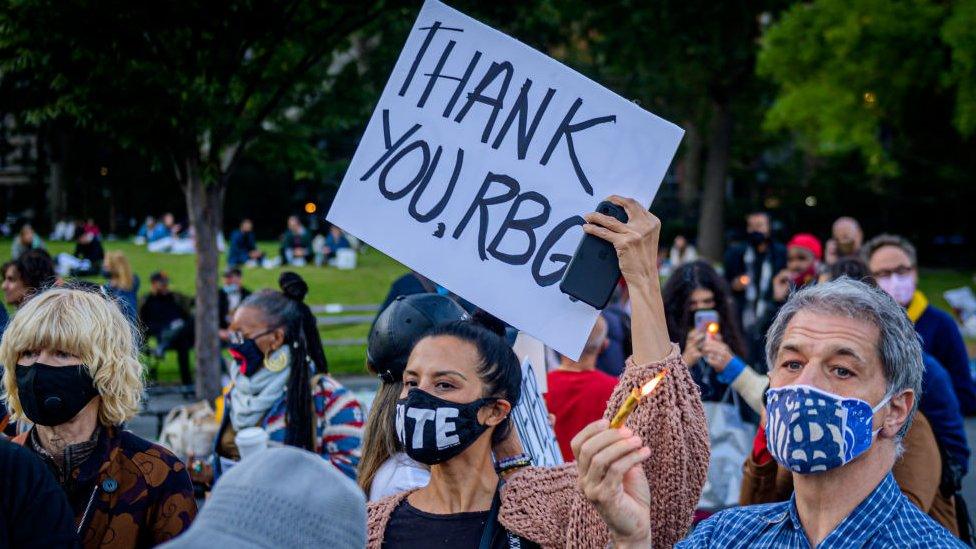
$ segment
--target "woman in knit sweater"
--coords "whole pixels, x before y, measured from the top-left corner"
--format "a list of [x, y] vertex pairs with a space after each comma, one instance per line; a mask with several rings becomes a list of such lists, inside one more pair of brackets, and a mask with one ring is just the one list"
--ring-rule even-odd
[[[398, 429], [413, 457], [431, 461], [431, 483], [426, 487], [370, 503], [367, 548], [441, 546], [448, 540], [433, 536], [448, 529], [436, 525], [457, 525], [456, 533], [474, 513], [481, 522], [483, 531], [467, 532], [476, 546], [486, 527], [501, 534], [492, 537], [491, 547], [528, 546], [529, 542], [545, 547], [605, 547], [610, 537], [606, 526], [579, 488], [575, 463], [552, 468], [525, 467], [504, 472], [505, 484], [498, 490], [498, 478], [491, 464], [492, 440], [519, 395], [499, 390], [499, 386], [512, 387], [514, 377], [498, 383], [499, 371], [512, 369], [512, 359], [505, 353], [489, 358], [479, 345], [446, 334], [422, 338], [411, 354], [404, 377], [405, 389], [398, 412]], [[657, 543], [668, 547], [686, 535], [704, 481], [709, 457], [707, 434], [699, 395], [676, 346], [669, 342], [656, 264], [660, 221], [633, 200], [613, 196], [610, 200], [624, 207], [629, 217], [627, 224], [597, 213], [587, 215], [584, 231], [613, 243], [632, 299], [632, 327], [634, 352], [608, 405], [607, 418], [618, 409], [632, 388], [639, 387], [665, 368], [668, 372], [663, 383], [638, 406], [621, 432], [633, 435], [623, 441], [630, 448], [646, 445], [643, 457], [651, 459], [638, 468], [648, 477], [652, 507], [649, 520]], [[500, 464], [520, 451], [514, 434], [493, 447]], [[461, 419], [454, 431], [436, 429], [433, 435], [417, 431], [419, 424], [435, 425], [456, 412]], [[459, 452], [431, 450], [456, 434], [462, 447]], [[427, 539], [409, 538], [409, 532], [426, 527]], [[460, 476], [460, 463], [470, 466]], [[425, 414], [424, 403], [434, 409]], [[431, 419], [425, 422], [415, 419], [426, 416]]]

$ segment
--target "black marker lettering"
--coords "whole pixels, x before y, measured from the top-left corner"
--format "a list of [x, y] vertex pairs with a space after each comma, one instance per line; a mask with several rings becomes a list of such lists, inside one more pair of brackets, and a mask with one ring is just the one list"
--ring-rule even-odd
[[[545, 224], [548, 219], [551, 208], [547, 199], [538, 192], [531, 191], [519, 195], [513, 203], [505, 219], [488, 248], [488, 253], [503, 262], [512, 265], [521, 265], [527, 263], [534, 253], [536, 245], [535, 229]], [[523, 253], [511, 254], [500, 251], [497, 249], [510, 229], [523, 232], [528, 237], [528, 245]], [[542, 211], [538, 214], [531, 217], [516, 219], [521, 204], [528, 201], [534, 202], [542, 206]]]
[[415, 58], [399, 92], [399, 96], [404, 96], [419, 66], [421, 60], [425, 54], [438, 30], [446, 30], [459, 32], [463, 32], [463, 29], [457, 28], [442, 27], [440, 21], [436, 21], [429, 27], [422, 27], [418, 30], [427, 30], [429, 31]]
[[492, 144], [492, 148], [498, 149], [512, 124], [518, 115], [517, 152], [519, 160], [525, 159], [528, 148], [545, 111], [555, 92], [553, 88], [549, 88], [533, 118], [531, 125], [527, 125], [529, 107], [528, 102], [528, 92], [532, 85], [532, 81], [526, 78], [512, 109]]
[[[488, 206], [501, 204], [510, 200], [519, 194], [519, 184], [515, 179], [509, 176], [489, 172], [470, 207], [452, 234], [454, 239], [458, 239], [462, 234], [475, 211], [479, 211], [478, 246], [479, 256], [484, 261], [488, 259], [485, 250], [485, 242], [487, 233], [489, 217]], [[493, 183], [500, 183], [508, 189], [502, 194], [487, 198], [488, 191]]]
[[540, 162], [541, 166], [547, 164], [556, 146], [565, 135], [567, 147], [574, 170], [585, 192], [592, 196], [593, 188], [584, 173], [576, 153], [573, 140], [573, 133], [584, 130], [599, 124], [616, 121], [616, 115], [594, 118], [573, 124], [571, 120], [583, 102], [581, 98], [577, 98], [552, 137], [549, 145]]
[[[380, 191], [383, 196], [389, 200], [394, 201], [404, 197], [412, 191], [420, 182], [423, 178], [428, 176], [428, 169], [431, 163], [429, 147], [425, 141], [417, 140], [401, 150], [384, 166], [380, 173], [378, 182]], [[398, 191], [390, 191], [387, 185], [387, 178], [391, 169], [402, 159], [416, 149], [420, 150], [422, 155], [422, 163], [413, 179], [404, 187]], [[438, 147], [437, 156], [439, 157], [442, 148]]]
[[439, 79], [452, 80], [457, 82], [456, 87], [451, 99], [447, 104], [442, 116], [446, 118], [450, 116], [450, 114], [468, 82], [482, 54], [479, 50], [475, 52], [463, 76], [459, 77], [451, 76], [443, 74], [443, 69], [457, 42], [450, 40], [433, 72], [425, 74], [428, 78], [428, 83], [417, 104], [418, 109], [424, 107], [434, 87]]
[[446, 189], [443, 195], [435, 205], [425, 214], [421, 214], [417, 207], [419, 201], [427, 188], [432, 176], [438, 164], [441, 152], [441, 147], [438, 147], [433, 160], [427, 174], [420, 183], [413, 195], [410, 201], [408, 210], [410, 215], [418, 221], [425, 223], [437, 217], [444, 210], [452, 195], [460, 174], [461, 168], [463, 164], [464, 150], [459, 148], [457, 153], [455, 166], [453, 173]]
[[[491, 106], [492, 110], [484, 128], [481, 141], [487, 143], [495, 121], [499, 112], [503, 107], [504, 101], [514, 70], [510, 62], [505, 61], [501, 63], [493, 62], [480, 82], [475, 88], [473, 92], [468, 95], [468, 99], [455, 119], [455, 122], [461, 122], [474, 104], [478, 102]], [[484, 91], [502, 72], [504, 76], [500, 88], [496, 97], [485, 96]]]
[[[582, 225], [586, 222], [579, 216], [574, 216], [565, 220], [556, 226], [543, 241], [539, 248], [532, 265], [532, 275], [539, 287], [547, 287], [560, 281], [572, 257], [565, 254], [550, 254], [551, 250], [563, 235], [573, 227]], [[541, 271], [547, 256], [550, 262], [563, 264], [560, 268], [549, 274], [543, 275]]]
[[422, 127], [419, 123], [415, 125], [397, 140], [396, 144], [391, 144], [389, 113], [389, 109], [384, 109], [382, 113], [384, 142], [386, 150], [368, 171], [364, 173], [360, 180], [365, 181], [370, 178], [375, 171], [387, 160], [394, 150], [398, 148], [414, 133]]

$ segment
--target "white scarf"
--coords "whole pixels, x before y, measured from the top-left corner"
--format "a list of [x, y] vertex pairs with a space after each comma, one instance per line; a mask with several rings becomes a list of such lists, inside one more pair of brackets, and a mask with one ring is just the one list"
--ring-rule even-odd
[[278, 372], [273, 372], [263, 367], [250, 377], [244, 375], [237, 371], [234, 378], [234, 387], [231, 395], [230, 420], [236, 432], [245, 428], [257, 426], [268, 411], [283, 395], [290, 371], [290, 366]]

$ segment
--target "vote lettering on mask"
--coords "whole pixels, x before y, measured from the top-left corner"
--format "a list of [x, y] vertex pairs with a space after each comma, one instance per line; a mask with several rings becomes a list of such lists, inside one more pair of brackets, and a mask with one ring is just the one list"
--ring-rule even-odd
[[444, 462], [460, 454], [484, 433], [487, 427], [478, 421], [478, 412], [486, 404], [496, 400], [491, 398], [481, 398], [465, 405], [444, 400], [418, 389], [411, 389], [406, 398], [399, 400], [396, 406], [395, 426], [398, 438], [403, 450], [413, 459], [421, 463], [431, 465]]

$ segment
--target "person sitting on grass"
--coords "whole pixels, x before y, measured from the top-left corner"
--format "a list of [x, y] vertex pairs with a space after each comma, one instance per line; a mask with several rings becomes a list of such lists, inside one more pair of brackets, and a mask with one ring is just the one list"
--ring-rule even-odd
[[254, 267], [260, 265], [265, 255], [258, 249], [255, 236], [253, 232], [253, 222], [249, 219], [245, 218], [241, 222], [238, 230], [236, 230], [231, 234], [228, 252], [228, 266], [233, 267], [245, 266]]
[[288, 217], [286, 232], [282, 235], [279, 248], [282, 265], [289, 265], [300, 266], [305, 265], [312, 253], [311, 233], [306, 229], [297, 216], [293, 215]]
[[21, 228], [18, 234], [14, 239], [11, 246], [11, 259], [16, 260], [24, 253], [30, 250], [37, 249], [44, 249], [44, 243], [36, 233], [33, 228], [29, 223], [25, 223]]

